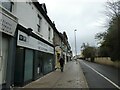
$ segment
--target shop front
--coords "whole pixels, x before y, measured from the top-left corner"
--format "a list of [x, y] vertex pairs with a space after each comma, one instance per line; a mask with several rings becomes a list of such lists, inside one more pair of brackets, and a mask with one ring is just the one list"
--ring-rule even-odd
[[67, 62], [71, 61], [71, 57], [69, 53], [67, 53]]
[[65, 65], [67, 62], [67, 57], [66, 52], [63, 51], [63, 57], [65, 61]]
[[56, 46], [55, 49], [55, 56], [56, 56], [55, 60], [56, 58], [55, 63], [55, 68], [58, 69], [60, 68], [60, 65], [59, 60], [62, 54], [61, 52], [63, 51], [61, 50], [60, 46]]
[[35, 80], [50, 72], [54, 70], [54, 55], [52, 54], [47, 53], [39, 51], [35, 51], [35, 55], [34, 64], [34, 75], [33, 79]]
[[30, 30], [32, 29], [27, 29], [23, 27], [20, 25], [18, 25], [18, 32], [17, 43], [16, 58], [15, 65], [14, 82], [15, 86], [25, 86], [23, 85], [27, 84], [33, 80], [35, 80], [48, 73], [52, 71], [53, 71], [54, 67], [54, 47], [46, 41], [42, 39], [36, 35], [31, 31]]
[[0, 7], [0, 89], [3, 88], [9, 88], [12, 83], [12, 77], [11, 79], [13, 70], [12, 65], [13, 67], [15, 52], [14, 54], [15, 46], [15, 32], [17, 24], [17, 18], [10, 13], [5, 10], [4, 8]]
[[12, 69], [13, 71], [12, 65], [13, 67], [15, 53], [13, 52], [15, 49], [15, 32], [17, 24], [17, 18], [9, 12], [0, 6], [0, 89], [5, 88], [9, 88], [12, 83]]
[[22, 85], [27, 83], [31, 81], [32, 81], [33, 75], [33, 57], [34, 53], [33, 55], [33, 50], [26, 48], [21, 47], [17, 47], [16, 52], [16, 56], [15, 67], [14, 82], [15, 85]]
[[8, 50], [9, 43], [9, 39], [4, 35], [0, 32], [0, 85], [4, 85], [4, 87], [6, 83], [6, 79], [7, 67], [8, 58], [8, 54], [9, 48]]

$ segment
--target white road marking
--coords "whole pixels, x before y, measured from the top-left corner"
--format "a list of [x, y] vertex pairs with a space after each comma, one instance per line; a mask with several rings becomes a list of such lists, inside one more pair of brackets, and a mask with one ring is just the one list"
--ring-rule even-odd
[[88, 65], [87, 64], [83, 62], [84, 64], [94, 71], [101, 76], [108, 81], [117, 88], [120, 89], [120, 86], [119, 86], [112, 81], [111, 80], [100, 73], [93, 68]]

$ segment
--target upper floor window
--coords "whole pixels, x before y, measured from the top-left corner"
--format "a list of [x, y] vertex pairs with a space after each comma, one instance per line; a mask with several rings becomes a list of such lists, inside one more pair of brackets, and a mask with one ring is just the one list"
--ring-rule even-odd
[[4, 8], [11, 12], [12, 12], [12, 10], [13, 2], [12, 2], [9, 0], [1, 0], [0, 2], [3, 2], [1, 3]]
[[40, 32], [42, 19], [39, 14], [38, 17], [38, 22], [37, 26], [38, 28], [38, 32]]
[[51, 28], [49, 26], [48, 28], [48, 40], [50, 40], [51, 32]]

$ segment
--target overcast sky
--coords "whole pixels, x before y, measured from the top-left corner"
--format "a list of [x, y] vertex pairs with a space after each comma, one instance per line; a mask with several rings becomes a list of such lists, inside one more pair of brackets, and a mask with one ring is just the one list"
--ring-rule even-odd
[[108, 0], [37, 0], [41, 3], [45, 3], [47, 8], [48, 16], [50, 17], [51, 21], [54, 21], [58, 30], [58, 31], [63, 32], [64, 30], [67, 34], [69, 42], [72, 48], [73, 54], [75, 51], [75, 41], [74, 32], [75, 28], [77, 30], [76, 33], [77, 50], [77, 54], [81, 53], [80, 52], [81, 46], [83, 42], [86, 43], [88, 43], [93, 46], [96, 46], [95, 34], [99, 32], [102, 32], [106, 30], [102, 27], [105, 21], [105, 17], [106, 18], [104, 13], [105, 9], [105, 2]]

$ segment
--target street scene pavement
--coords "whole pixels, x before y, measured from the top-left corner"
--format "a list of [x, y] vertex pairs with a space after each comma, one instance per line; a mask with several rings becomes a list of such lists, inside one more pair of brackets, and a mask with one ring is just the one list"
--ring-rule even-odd
[[35, 81], [23, 87], [24, 88], [88, 88], [88, 86], [85, 78], [83, 74], [83, 72], [80, 66], [79, 62], [73, 61], [71, 61], [67, 63], [64, 68], [64, 72], [61, 72], [60, 69], [58, 69], [50, 73]]

